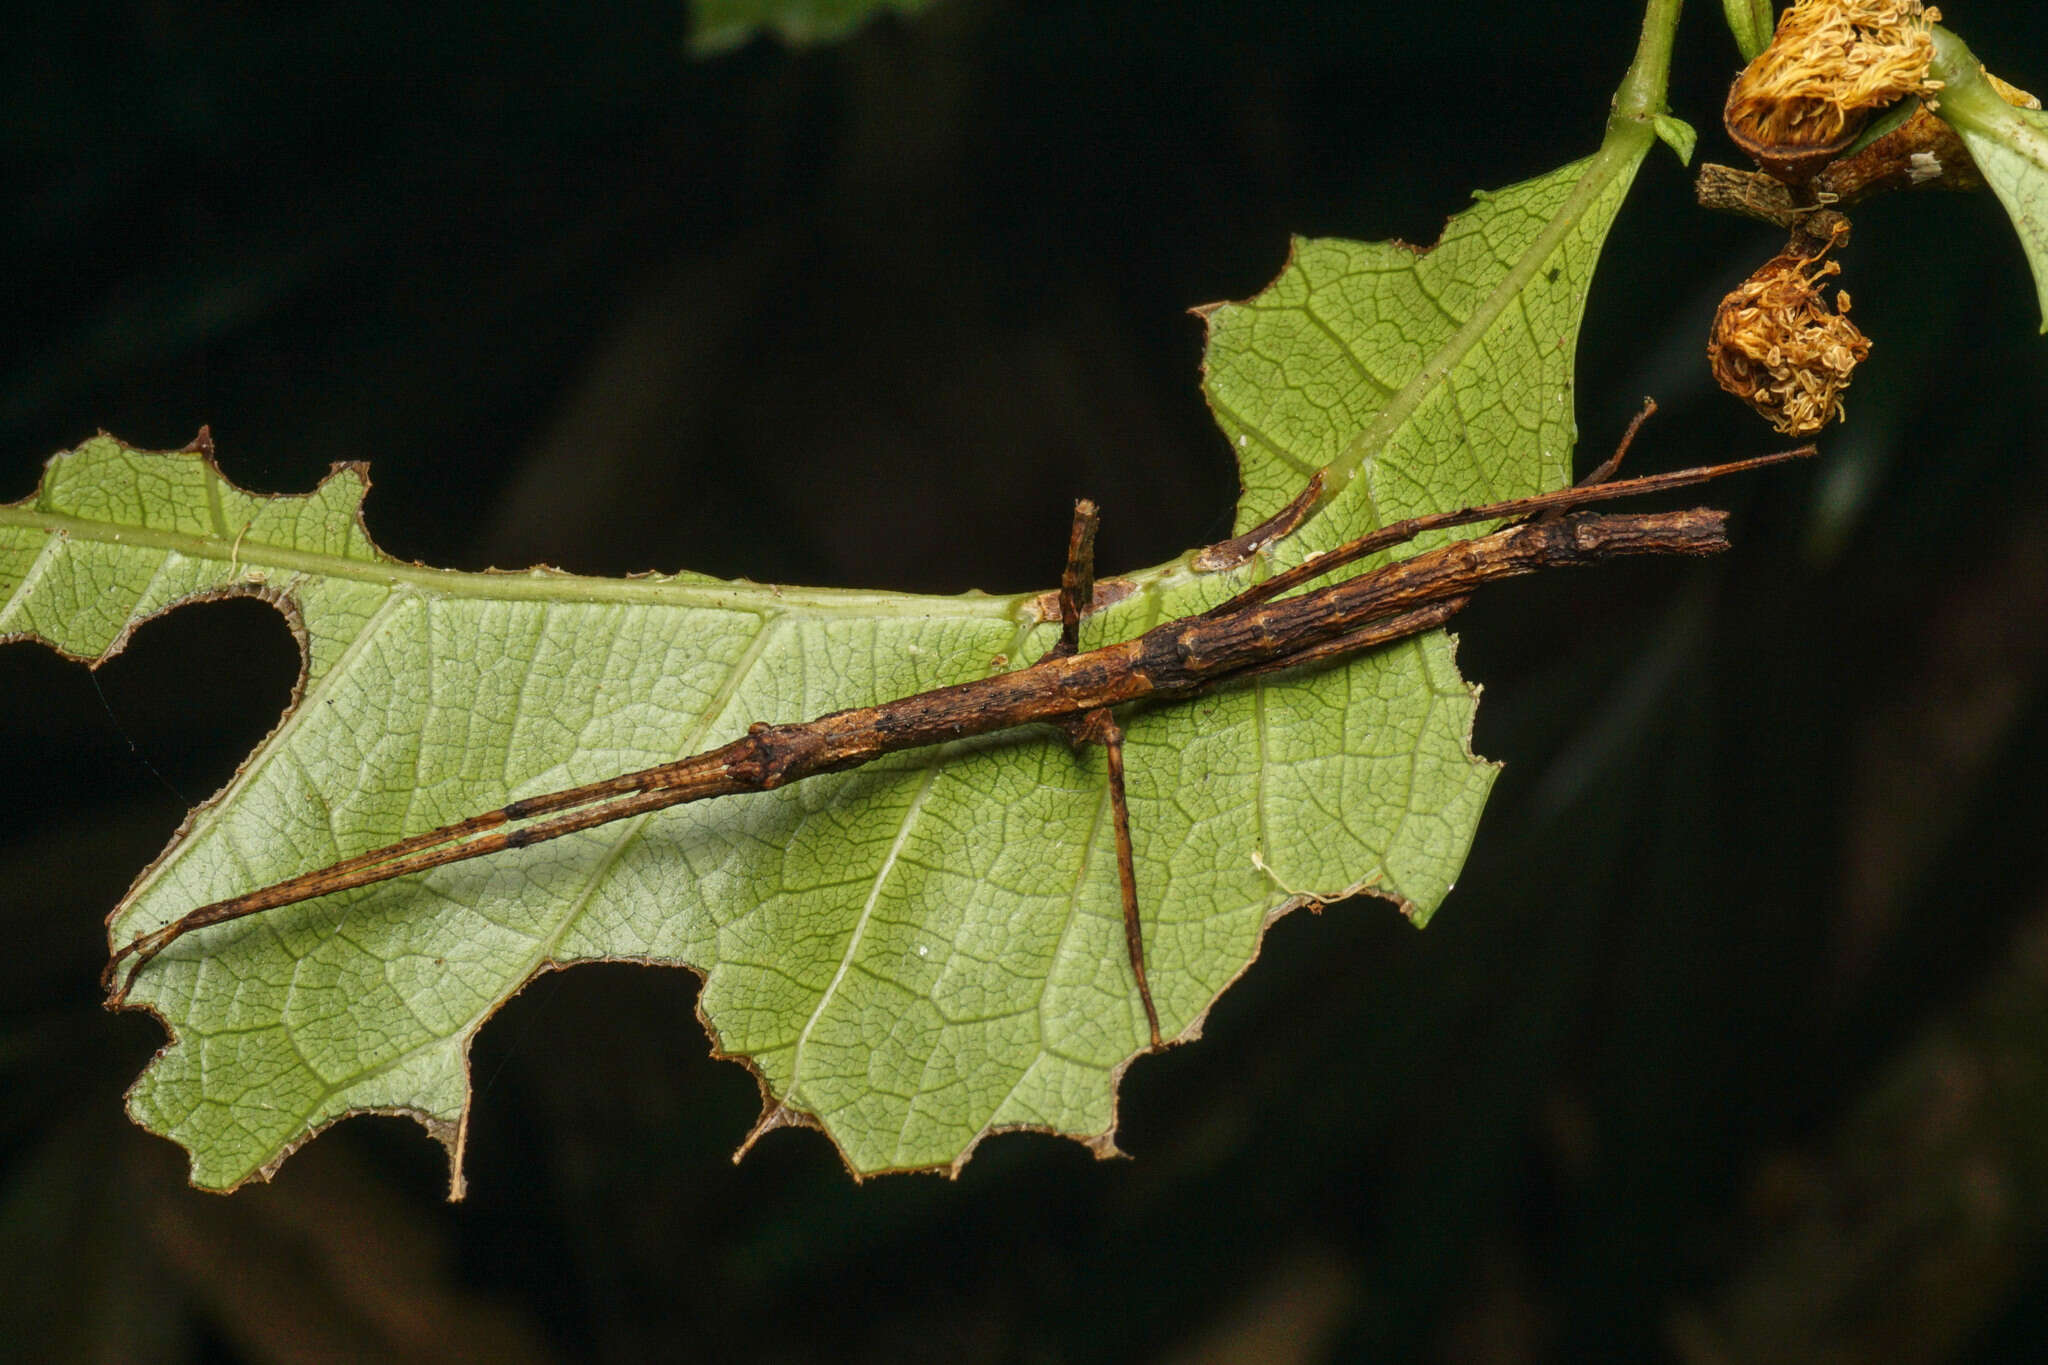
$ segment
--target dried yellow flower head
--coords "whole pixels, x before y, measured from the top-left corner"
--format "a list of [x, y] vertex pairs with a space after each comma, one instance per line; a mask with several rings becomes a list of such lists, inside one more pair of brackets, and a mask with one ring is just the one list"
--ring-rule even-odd
[[1783, 435], [1810, 435], [1844, 413], [1840, 395], [1849, 385], [1854, 367], [1869, 354], [1871, 344], [1848, 317], [1850, 295], [1839, 290], [1832, 308], [1822, 294], [1821, 283], [1841, 271], [1826, 253], [1848, 237], [1848, 221], [1836, 212], [1814, 213], [1782, 251], [1726, 296], [1716, 314], [1707, 352], [1714, 376], [1723, 389], [1749, 404]]
[[1782, 15], [1770, 45], [1748, 65], [1733, 84], [1723, 116], [1730, 137], [1768, 171], [1793, 183], [1803, 183], [1848, 147], [1872, 113], [1909, 95], [1930, 95], [1941, 86], [1927, 75], [1935, 50], [1929, 26], [1941, 13], [1915, 0], [1801, 0]]

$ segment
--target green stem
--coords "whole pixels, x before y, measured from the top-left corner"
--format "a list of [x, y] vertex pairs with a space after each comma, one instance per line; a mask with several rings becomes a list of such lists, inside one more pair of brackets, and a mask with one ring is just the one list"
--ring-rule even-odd
[[1634, 59], [1615, 96], [1613, 120], [1630, 120], [1647, 125], [1649, 119], [1666, 112], [1670, 61], [1682, 0], [1648, 0], [1640, 41]]
[[1961, 131], [1999, 136], [2018, 120], [2013, 107], [1992, 87], [1979, 60], [1957, 35], [1936, 24], [1931, 27], [1936, 52], [1930, 63], [1929, 76], [1943, 83], [1936, 106], [1936, 113]]

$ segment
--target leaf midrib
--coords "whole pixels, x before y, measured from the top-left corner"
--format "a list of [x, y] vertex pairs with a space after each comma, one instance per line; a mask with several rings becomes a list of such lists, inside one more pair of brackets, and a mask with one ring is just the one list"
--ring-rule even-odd
[[75, 541], [152, 550], [204, 561], [231, 562], [245, 570], [271, 571], [417, 589], [437, 597], [500, 601], [584, 602], [836, 617], [961, 618], [1018, 619], [1038, 592], [992, 595], [975, 589], [959, 595], [923, 594], [880, 590], [801, 587], [706, 579], [699, 576], [613, 578], [591, 577], [545, 568], [474, 571], [438, 568], [386, 558], [367, 560], [329, 552], [299, 549], [244, 537], [237, 548], [229, 538], [126, 525], [14, 505], [0, 505], [0, 528], [22, 528]]
[[1409, 420], [1424, 400], [1445, 382], [1523, 291], [1535, 274], [1618, 177], [1633, 175], [1653, 134], [1646, 124], [1616, 119], [1599, 149], [1584, 162], [1585, 168], [1566, 201], [1466, 321], [1431, 356], [1324, 469], [1323, 504], [1332, 501]]

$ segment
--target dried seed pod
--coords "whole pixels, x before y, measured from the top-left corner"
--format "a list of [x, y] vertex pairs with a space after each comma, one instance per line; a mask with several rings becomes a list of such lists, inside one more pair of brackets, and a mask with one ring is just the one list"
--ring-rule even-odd
[[1868, 355], [1871, 344], [1848, 317], [1850, 295], [1839, 291], [1831, 308], [1820, 284], [1840, 271], [1839, 263], [1826, 258], [1832, 247], [1848, 239], [1849, 221], [1837, 212], [1813, 213], [1793, 235], [1785, 248], [1722, 300], [1710, 337], [1707, 356], [1720, 387], [1747, 403], [1784, 435], [1810, 435], [1843, 414], [1841, 397], [1857, 364]]
[[1940, 18], [1939, 11], [1912, 0], [1801, 0], [1782, 15], [1771, 44], [1748, 65], [1733, 84], [1723, 115], [1730, 137], [1768, 171], [1789, 183], [1802, 184], [1849, 147], [1872, 113], [1909, 95], [1930, 95], [1941, 86], [1927, 75], [1935, 51], [1929, 25]]

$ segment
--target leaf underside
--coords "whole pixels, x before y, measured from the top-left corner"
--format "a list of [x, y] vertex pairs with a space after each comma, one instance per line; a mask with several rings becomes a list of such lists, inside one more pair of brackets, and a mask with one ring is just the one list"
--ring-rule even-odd
[[[353, 1112], [411, 1114], [447, 1145], [459, 1194], [471, 1039], [538, 971], [606, 958], [691, 967], [705, 979], [698, 1008], [719, 1052], [751, 1067], [764, 1090], [763, 1129], [795, 1121], [823, 1129], [854, 1173], [958, 1167], [987, 1133], [1021, 1127], [1069, 1135], [1112, 1153], [1118, 1078], [1147, 1040], [1125, 953], [1102, 754], [1035, 727], [906, 755], [777, 791], [688, 806], [188, 934], [140, 973], [130, 999], [160, 1016], [172, 1036], [128, 1097], [135, 1120], [189, 1149], [194, 1183], [221, 1190], [269, 1173], [317, 1130]], [[297, 701], [221, 793], [196, 809], [108, 921], [116, 945], [202, 905], [518, 798], [666, 761], [734, 738], [748, 727], [892, 698], [1031, 661], [1054, 637], [1038, 595], [937, 597], [761, 587], [694, 576], [600, 581], [547, 572], [465, 575], [396, 562], [378, 552], [359, 521], [364, 471], [341, 466], [311, 495], [267, 498], [233, 488], [201, 453], [140, 453], [104, 436], [51, 460], [38, 493], [0, 510], [0, 639], [35, 638], [84, 660], [107, 658], [139, 623], [185, 602], [227, 594], [260, 594], [291, 618], [306, 660]], [[1319, 476], [1322, 497], [1290, 533], [1235, 567], [1203, 572], [1195, 555], [1130, 577], [1131, 594], [1085, 623], [1089, 647], [1213, 604], [1252, 579], [1394, 518], [1560, 487], [1571, 468], [1573, 348], [1596, 255], [1650, 138], [1611, 132], [1600, 154], [1490, 196], [1451, 221], [1438, 247], [1301, 240], [1283, 274], [1256, 299], [1207, 310], [1206, 393], [1242, 467], [1241, 532], [1274, 517]], [[1425, 922], [1456, 878], [1495, 770], [1467, 748], [1476, 699], [1439, 632], [1330, 668], [1125, 713], [1130, 810], [1152, 988], [1168, 1038], [1192, 1039], [1214, 1000], [1255, 957], [1266, 925], [1291, 906], [1370, 888]]]

